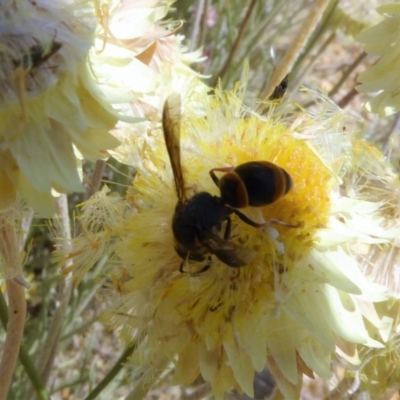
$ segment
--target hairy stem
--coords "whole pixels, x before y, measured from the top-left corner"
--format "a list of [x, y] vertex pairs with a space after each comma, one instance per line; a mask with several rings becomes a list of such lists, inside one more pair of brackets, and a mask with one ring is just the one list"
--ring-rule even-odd
[[[38, 368], [40, 372], [42, 381], [46, 383], [51, 371], [59, 340], [67, 309], [70, 299], [73, 286], [69, 277], [61, 277], [60, 280], [58, 293], [59, 303], [58, 301], [59, 307], [56, 309], [48, 330], [48, 334], [45, 342], [43, 346], [43, 351], [41, 355]], [[71, 247], [71, 234], [69, 217], [68, 212], [68, 204], [66, 195], [61, 195], [57, 201], [57, 213], [59, 224], [60, 236], [64, 238], [65, 247]]]
[[[21, 343], [19, 354], [19, 360], [23, 366], [25, 371], [29, 378], [35, 390], [36, 395], [38, 400], [50, 400], [50, 396], [44, 387], [42, 383], [32, 360], [28, 352], [23, 343]], [[0, 290], [0, 319], [3, 326], [5, 330], [7, 329], [8, 319], [8, 309], [7, 304]]]
[[262, 98], [268, 99], [276, 88], [290, 72], [295, 62], [303, 48], [306, 44], [311, 34], [315, 28], [328, 4], [330, 0], [317, 0], [309, 15], [305, 20], [305, 22], [296, 36], [280, 63], [274, 71], [268, 85], [263, 94]]
[[7, 327], [7, 334], [4, 346], [4, 350], [0, 366], [0, 400], [6, 400], [12, 377], [18, 357], [23, 334], [26, 312], [25, 288], [12, 280], [7, 280], [6, 283], [7, 289], [9, 317]]
[[2, 358], [0, 364], [0, 400], [6, 400], [11, 383], [12, 378], [19, 354], [23, 334], [26, 315], [26, 308], [25, 291], [24, 286], [14, 279], [16, 277], [22, 277], [22, 266], [20, 260], [20, 244], [16, 226], [15, 210], [11, 209], [1, 214], [0, 219], [0, 250], [6, 271], [11, 276], [6, 281], [6, 288], [8, 300], [8, 316], [7, 331]]

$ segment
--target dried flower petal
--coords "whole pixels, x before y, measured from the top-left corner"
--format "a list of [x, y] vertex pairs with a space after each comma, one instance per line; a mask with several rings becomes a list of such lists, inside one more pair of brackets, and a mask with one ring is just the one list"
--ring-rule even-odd
[[41, 0], [34, 2], [26, 2], [23, 7], [18, 7], [13, 0], [3, 4], [0, 15], [1, 27], [1, 49], [0, 78], [2, 105], [0, 112], [0, 157], [3, 161], [0, 170], [0, 181], [6, 183], [0, 195], [0, 206], [6, 207], [16, 200], [19, 194], [41, 214], [51, 215], [54, 207], [51, 191], [66, 192], [83, 190], [79, 173], [77, 156], [92, 159], [102, 158], [106, 155], [105, 150], [115, 147], [119, 142], [107, 132], [117, 123], [115, 113], [105, 101], [87, 65], [87, 54], [93, 40], [94, 15], [89, 6], [78, 8]]

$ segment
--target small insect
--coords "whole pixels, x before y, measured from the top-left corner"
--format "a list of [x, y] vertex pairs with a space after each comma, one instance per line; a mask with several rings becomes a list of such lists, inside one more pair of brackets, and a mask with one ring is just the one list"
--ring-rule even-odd
[[30, 77], [34, 82], [34, 74], [35, 70], [48, 60], [51, 57], [62, 47], [61, 43], [54, 40], [51, 43], [50, 47], [46, 48], [41, 45], [37, 44], [30, 47], [28, 52], [24, 54], [21, 58], [11, 60], [15, 69], [14, 72], [14, 78], [17, 96], [21, 107], [21, 115], [23, 120], [27, 119], [26, 100], [27, 85], [26, 76]]
[[[210, 260], [210, 255], [214, 255], [220, 260], [231, 267], [240, 267], [251, 263], [257, 255], [255, 251], [229, 240], [232, 226], [230, 215], [236, 214], [241, 220], [250, 225], [257, 228], [278, 224], [291, 227], [295, 226], [275, 219], [267, 221], [261, 224], [253, 221], [237, 209], [249, 206], [260, 207], [274, 202], [290, 191], [293, 185], [290, 175], [283, 169], [268, 161], [253, 161], [242, 164], [236, 167], [215, 168], [210, 171], [210, 176], [219, 188], [222, 197], [214, 196], [207, 192], [200, 192], [188, 199], [185, 194], [185, 183], [181, 166], [180, 141], [180, 95], [175, 93], [169, 96], [164, 106], [162, 121], [165, 141], [173, 172], [175, 187], [178, 199], [173, 217], [172, 224], [176, 252], [184, 260], [201, 262]], [[219, 180], [215, 172], [226, 172]], [[196, 274], [206, 271], [210, 265], [206, 265], [203, 269]], [[185, 272], [182, 261], [179, 272]], [[222, 223], [226, 224], [222, 235]]]
[[53, 40], [49, 48], [45, 48], [39, 44], [31, 46], [28, 53], [24, 54], [20, 60], [13, 60], [14, 66], [17, 67], [21, 66], [23, 70], [27, 71], [36, 69], [37, 68], [44, 63], [62, 47], [61, 43]]
[[286, 75], [283, 80], [282, 80], [278, 86], [276, 86], [273, 92], [269, 98], [269, 100], [277, 100], [282, 99], [287, 89], [289, 80], [288, 77], [288, 75]]

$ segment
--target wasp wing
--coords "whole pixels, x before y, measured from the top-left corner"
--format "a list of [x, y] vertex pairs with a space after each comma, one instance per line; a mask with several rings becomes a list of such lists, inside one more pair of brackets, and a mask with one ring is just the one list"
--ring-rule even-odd
[[184, 189], [184, 181], [181, 164], [180, 141], [180, 131], [181, 109], [181, 96], [177, 93], [172, 93], [167, 99], [164, 106], [162, 120], [164, 136], [165, 141], [173, 173], [176, 192], [179, 202], [183, 202], [185, 200]]
[[231, 267], [239, 267], [244, 266], [250, 264], [254, 260], [257, 255], [257, 253], [249, 248], [243, 247], [231, 241], [226, 240], [221, 237], [215, 227], [213, 230], [206, 233], [202, 237], [200, 241], [212, 254], [216, 255], [218, 259]]

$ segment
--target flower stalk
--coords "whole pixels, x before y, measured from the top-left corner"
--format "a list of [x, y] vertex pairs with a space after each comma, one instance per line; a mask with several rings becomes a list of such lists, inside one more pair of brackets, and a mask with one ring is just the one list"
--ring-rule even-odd
[[20, 245], [19, 236], [17, 232], [14, 210], [8, 210], [0, 214], [0, 255], [4, 264], [3, 267], [7, 272], [6, 287], [8, 302], [8, 315], [7, 332], [0, 364], [0, 400], [6, 400], [14, 371], [18, 358], [24, 329], [26, 314], [26, 307], [25, 290], [24, 286], [17, 282], [14, 278], [22, 276], [22, 269], [20, 253]]
[[[50, 324], [45, 342], [42, 348], [42, 352], [39, 357], [38, 369], [40, 372], [42, 381], [47, 382], [52, 368], [59, 340], [61, 335], [67, 309], [71, 296], [73, 288], [71, 278], [68, 274], [67, 276], [61, 276], [60, 279], [58, 292], [59, 304], [54, 313], [53, 318]], [[55, 222], [58, 226], [60, 236], [64, 238], [64, 243], [65, 251], [69, 251], [71, 244], [71, 230], [68, 209], [68, 201], [66, 195], [62, 195], [57, 199], [56, 206], [57, 216]], [[66, 260], [67, 265], [72, 262], [70, 260]]]
[[275, 89], [291, 71], [292, 68], [298, 57], [300, 56], [301, 52], [322, 16], [324, 11], [329, 3], [329, 0], [317, 0], [311, 10], [303, 25], [285, 54], [283, 58], [274, 71], [264, 92], [261, 96], [261, 98], [268, 99]]
[[245, 30], [252, 14], [257, 3], [257, 0], [252, 0], [248, 7], [247, 11], [243, 20], [239, 28], [238, 34], [225, 62], [222, 68], [216, 77], [216, 81], [214, 82], [212, 86], [216, 86], [219, 79], [223, 80], [224, 77], [227, 72], [236, 53], [239, 47], [240, 42], [243, 38]]

